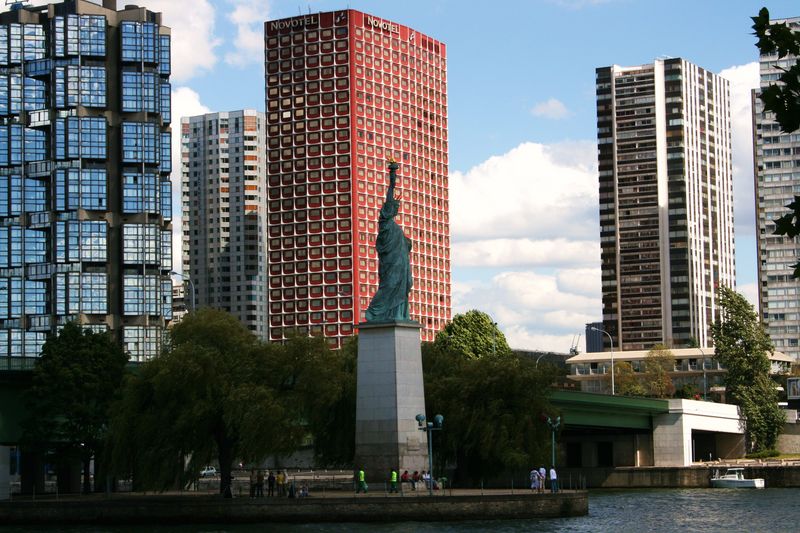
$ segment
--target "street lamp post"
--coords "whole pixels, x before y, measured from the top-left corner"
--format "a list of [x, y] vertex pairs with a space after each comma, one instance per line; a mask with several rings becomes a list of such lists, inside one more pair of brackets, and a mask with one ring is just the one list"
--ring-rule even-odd
[[193, 282], [191, 278], [187, 275], [185, 275], [176, 271], [172, 271], [171, 274], [181, 278], [184, 282], [188, 284], [191, 292], [192, 311], [196, 310], [195, 303], [195, 291]]
[[611, 349], [611, 383], [612, 395], [615, 395], [615, 387], [614, 364], [614, 351], [613, 338], [608, 332], [603, 329], [592, 326], [591, 325], [590, 329], [599, 332], [603, 333], [609, 337]]
[[555, 440], [555, 435], [560, 425], [560, 416], [553, 420], [547, 415], [546, 422], [551, 430], [551, 450], [552, 454], [551, 465], [554, 469], [556, 465]]
[[433, 496], [433, 488], [434, 478], [432, 470], [432, 431], [441, 430], [443, 425], [443, 416], [439, 414], [435, 415], [433, 422], [426, 422], [426, 418], [424, 414], [417, 414], [415, 418], [418, 423], [418, 430], [427, 432], [429, 463], [429, 492], [430, 496]]

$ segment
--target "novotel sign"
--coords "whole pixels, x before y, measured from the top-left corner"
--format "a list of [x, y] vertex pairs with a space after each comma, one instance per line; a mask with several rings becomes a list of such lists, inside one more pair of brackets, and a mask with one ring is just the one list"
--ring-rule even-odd
[[298, 17], [274, 21], [270, 22], [270, 31], [290, 29], [292, 30], [309, 26], [318, 25], [318, 15], [309, 15], [304, 17]]
[[399, 33], [399, 26], [395, 24], [374, 17], [369, 15], [365, 15], [365, 24], [374, 28], [379, 29], [386, 30], [395, 33]]

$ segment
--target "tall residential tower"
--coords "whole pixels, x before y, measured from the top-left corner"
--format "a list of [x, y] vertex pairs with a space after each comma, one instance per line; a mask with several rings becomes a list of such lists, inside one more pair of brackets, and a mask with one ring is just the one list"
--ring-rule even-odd
[[0, 14], [0, 357], [37, 357], [46, 336], [71, 319], [98, 331], [112, 330], [135, 361], [159, 354], [165, 321], [171, 317], [172, 284], [169, 275], [171, 268], [170, 40], [169, 29], [161, 25], [161, 15], [133, 5], [117, 10], [115, 0], [104, 0], [101, 5], [83, 0], [74, 0], [37, 7], [23, 7]]
[[340, 10], [265, 22], [266, 62], [268, 238], [270, 339], [281, 341], [290, 330], [325, 335], [335, 347], [354, 332], [378, 286], [378, 260], [374, 248], [379, 212], [387, 186], [387, 158], [395, 158], [399, 164], [397, 191], [403, 197], [397, 221], [413, 242], [411, 262], [414, 280], [410, 301], [412, 319], [422, 322], [422, 340], [430, 340], [451, 318], [450, 242], [448, 192], [448, 141], [446, 48], [443, 43], [398, 23], [352, 10]]
[[[771, 113], [765, 113], [757, 91], [753, 91], [755, 192], [757, 226], [759, 297], [761, 315], [776, 349], [796, 359], [800, 357], [800, 347], [798, 339], [800, 335], [800, 283], [792, 277], [792, 266], [800, 255], [800, 240], [773, 235], [775, 227], [773, 220], [789, 213], [784, 207], [794, 200], [794, 195], [800, 195], [800, 132], [789, 134], [783, 133]], [[787, 57], [779, 60], [776, 54], [760, 56], [760, 85], [762, 89], [777, 81], [783, 70], [793, 65], [797, 57]], [[800, 17], [770, 21], [774, 23], [784, 22], [796, 31], [800, 30]]]
[[677, 349], [697, 342], [702, 348], [710, 344], [710, 326], [719, 312], [715, 303], [715, 288], [719, 285], [735, 287], [730, 108], [729, 81], [677, 57], [635, 67], [612, 66], [596, 69], [603, 312], [604, 329], [613, 336], [615, 349], [643, 350], [661, 342]]
[[266, 128], [264, 113], [248, 110], [216, 113], [181, 118], [183, 231], [183, 276], [188, 279], [186, 305], [207, 306], [225, 310], [233, 314], [254, 333], [266, 340], [268, 332], [267, 316], [266, 243], [267, 198], [264, 177], [266, 173]]

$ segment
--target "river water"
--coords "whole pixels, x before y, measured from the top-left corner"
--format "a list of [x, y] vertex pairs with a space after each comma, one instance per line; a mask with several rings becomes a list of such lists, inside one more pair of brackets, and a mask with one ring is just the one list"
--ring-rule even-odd
[[590, 491], [589, 516], [573, 518], [538, 520], [482, 521], [447, 523], [406, 522], [389, 524], [310, 524], [304, 525], [276, 524], [181, 526], [165, 527], [88, 527], [32, 529], [28, 528], [0, 528], [0, 533], [15, 533], [37, 531], [59, 531], [71, 533], [130, 533], [144, 531], [159, 533], [242, 533], [269, 532], [292, 533], [373, 533], [483, 532], [502, 533], [533, 532], [636, 532], [704, 532], [800, 532], [800, 489], [737, 490], [733, 489], [641, 489], [624, 491], [610, 490]]

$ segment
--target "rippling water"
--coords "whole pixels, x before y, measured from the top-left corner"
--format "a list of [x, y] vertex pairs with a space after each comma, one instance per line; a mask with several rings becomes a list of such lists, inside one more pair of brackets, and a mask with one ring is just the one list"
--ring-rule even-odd
[[[316, 532], [329, 533], [371, 532], [384, 533], [471, 532], [491, 531], [499, 533], [536, 532], [682, 532], [800, 532], [800, 489], [737, 490], [733, 489], [662, 489], [658, 490], [590, 491], [590, 514], [584, 517], [542, 520], [484, 521], [449, 523], [437, 523], [408, 522], [389, 524], [315, 524], [301, 525], [279, 524], [222, 525], [162, 527], [87, 527], [42, 529], [37, 531], [58, 531], [77, 533], [129, 533], [143, 531], [162, 533], [245, 533], [263, 532], [304, 533]], [[0, 525], [0, 533], [11, 533], [36, 531], [29, 528], [4, 528]]]

